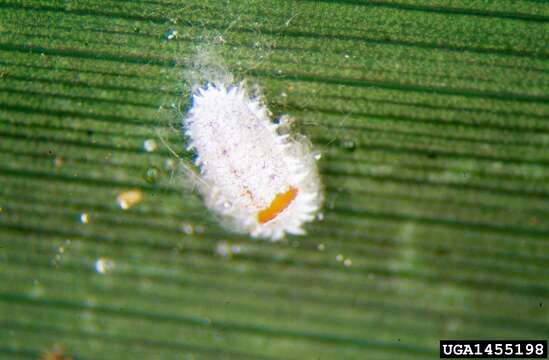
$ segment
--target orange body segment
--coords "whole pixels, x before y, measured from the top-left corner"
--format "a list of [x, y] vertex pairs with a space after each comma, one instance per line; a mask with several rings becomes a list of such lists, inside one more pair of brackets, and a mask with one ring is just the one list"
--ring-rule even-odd
[[285, 192], [276, 194], [275, 198], [272, 201], [269, 206], [259, 211], [257, 215], [257, 219], [259, 223], [263, 224], [273, 219], [280, 214], [283, 210], [287, 208], [292, 201], [297, 197], [298, 189], [290, 186], [290, 188]]

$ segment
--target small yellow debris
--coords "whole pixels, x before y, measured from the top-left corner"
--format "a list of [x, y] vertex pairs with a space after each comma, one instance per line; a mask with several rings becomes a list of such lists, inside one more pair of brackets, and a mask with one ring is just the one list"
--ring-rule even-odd
[[58, 168], [62, 166], [64, 162], [64, 158], [61, 156], [57, 156], [56, 158], [55, 156], [54, 162], [54, 166]]
[[65, 356], [64, 353], [63, 347], [59, 346], [56, 346], [51, 350], [43, 352], [41, 357], [40, 360], [71, 360], [74, 358], [67, 356]]
[[126, 210], [139, 203], [143, 200], [143, 195], [140, 189], [133, 189], [131, 190], [124, 191], [118, 194], [117, 198], [117, 202], [121, 209]]

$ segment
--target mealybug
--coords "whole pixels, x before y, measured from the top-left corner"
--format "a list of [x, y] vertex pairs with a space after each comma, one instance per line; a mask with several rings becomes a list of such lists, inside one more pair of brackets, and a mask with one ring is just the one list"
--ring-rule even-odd
[[200, 168], [198, 187], [208, 208], [219, 214], [234, 228], [248, 233], [252, 236], [277, 240], [283, 238], [285, 234], [304, 234], [303, 223], [313, 220], [321, 204], [321, 189], [315, 159], [310, 146], [304, 139], [298, 140], [286, 134], [280, 135], [278, 130], [281, 125], [273, 124], [266, 108], [257, 97], [250, 97], [241, 84], [227, 84], [216, 82], [207, 82], [204, 86], [194, 91], [192, 95], [192, 106], [182, 122], [189, 140], [188, 149], [196, 152], [195, 164]]

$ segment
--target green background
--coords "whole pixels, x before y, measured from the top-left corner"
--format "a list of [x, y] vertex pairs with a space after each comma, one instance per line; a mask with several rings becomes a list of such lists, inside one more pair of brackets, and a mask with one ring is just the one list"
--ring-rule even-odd
[[[173, 0], [65, 1], [0, 1], [0, 358], [35, 359], [44, 351], [60, 345], [75, 359], [437, 359], [440, 338], [547, 338], [549, 331], [549, 6], [546, 1], [411, 1], [177, 1]], [[307, 226], [308, 235], [276, 243], [254, 240], [222, 230], [196, 193], [186, 188], [176, 159], [160, 141], [159, 136], [183, 158], [188, 158], [178, 128], [189, 97], [184, 65], [205, 45], [212, 46], [236, 77], [258, 85], [274, 115], [288, 114], [295, 118], [296, 129], [308, 137], [323, 156], [318, 162], [325, 193], [323, 219]], [[143, 201], [124, 212], [115, 201], [118, 193], [139, 188]], [[157, 141], [156, 151], [144, 151], [145, 140]], [[98, 261], [106, 265], [104, 274], [96, 270]]]

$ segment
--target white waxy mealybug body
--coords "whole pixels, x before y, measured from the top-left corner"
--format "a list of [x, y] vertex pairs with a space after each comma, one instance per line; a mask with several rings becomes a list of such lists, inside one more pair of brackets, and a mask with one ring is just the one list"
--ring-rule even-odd
[[286, 234], [304, 234], [303, 224], [314, 219], [321, 203], [320, 183], [314, 157], [307, 142], [294, 139], [288, 135], [279, 135], [275, 124], [270, 121], [267, 108], [256, 98], [250, 98], [241, 85], [207, 84], [192, 94], [192, 106], [184, 120], [184, 127], [189, 140], [189, 148], [196, 151], [196, 164], [200, 169], [198, 187], [208, 208], [221, 215], [224, 221], [237, 230], [248, 232], [251, 236], [279, 240]]

